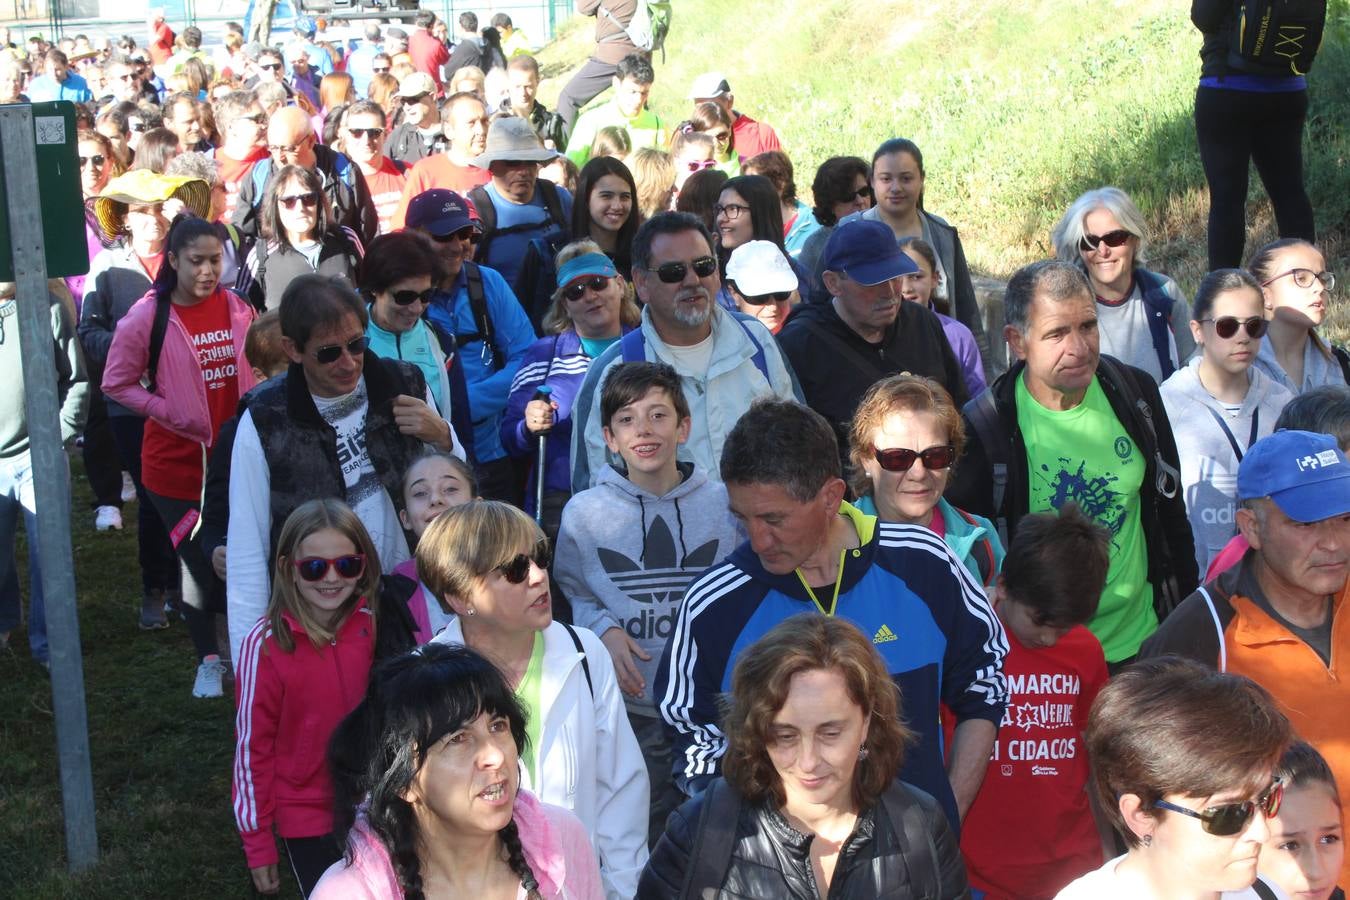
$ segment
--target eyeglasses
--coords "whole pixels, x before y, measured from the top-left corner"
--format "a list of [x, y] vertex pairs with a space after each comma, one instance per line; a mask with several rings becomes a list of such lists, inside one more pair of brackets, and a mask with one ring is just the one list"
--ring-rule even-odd
[[375, 74], [388, 74], [390, 71], [390, 67], [373, 67], [372, 71]]
[[92, 156], [79, 156], [78, 158], [80, 167], [83, 168], [92, 162], [96, 169], [101, 169], [104, 165], [106, 161], [106, 157], [101, 154], [96, 154]]
[[1126, 244], [1133, 235], [1126, 230], [1118, 229], [1109, 232], [1103, 235], [1084, 234], [1080, 242], [1080, 249], [1086, 252], [1099, 249], [1099, 245], [1104, 243], [1107, 247], [1117, 248]]
[[279, 71], [283, 68], [283, 64], [279, 63], [264, 64], [260, 63], [259, 68], [263, 70], [272, 71]]
[[126, 72], [112, 76], [113, 80], [124, 81], [134, 80], [136, 77], [135, 73], [131, 72]]
[[429, 93], [424, 92], [413, 96], [404, 96], [400, 98], [404, 104], [411, 104], [420, 103], [429, 97]]
[[875, 459], [885, 471], [904, 472], [912, 468], [916, 460], [921, 460], [926, 470], [938, 470], [950, 467], [955, 462], [955, 450], [953, 445], [936, 445], [920, 451], [904, 448], [878, 449], [874, 450]]
[[496, 570], [502, 574], [506, 581], [512, 584], [519, 584], [525, 581], [530, 573], [530, 567], [531, 561], [542, 570], [546, 570], [550, 564], [551, 558], [546, 544], [540, 543], [531, 554], [519, 554], [507, 562], [497, 566]]
[[714, 206], [714, 212], [715, 218], [721, 218], [724, 214], [729, 221], [734, 221], [740, 218], [742, 214], [749, 211], [751, 207], [741, 204], [719, 204]]
[[873, 195], [873, 189], [868, 185], [863, 186], [846, 197], [844, 202], [849, 202], [853, 200], [859, 200], [870, 199]]
[[1295, 284], [1301, 288], [1307, 289], [1313, 287], [1315, 281], [1320, 281], [1328, 292], [1335, 289], [1335, 274], [1328, 271], [1318, 272], [1305, 268], [1293, 268], [1262, 283], [1264, 287], [1286, 276], [1292, 276]]
[[1230, 316], [1215, 318], [1207, 318], [1199, 321], [1206, 322], [1212, 322], [1217, 336], [1224, 339], [1232, 338], [1238, 331], [1240, 327], [1245, 327], [1248, 335], [1254, 339], [1259, 338], [1265, 333], [1267, 326], [1266, 320], [1260, 317], [1252, 317], [1245, 319], [1240, 319]]
[[580, 300], [588, 289], [596, 293], [604, 291], [609, 285], [611, 280], [609, 277], [597, 275], [583, 281], [579, 281], [568, 285], [563, 291], [563, 295], [566, 300], [572, 302]]
[[348, 128], [347, 131], [352, 137], [360, 139], [365, 138], [372, 140], [376, 140], [382, 137], [386, 130], [379, 127], [372, 127], [370, 128]]
[[662, 283], [672, 284], [682, 282], [691, 266], [695, 274], [700, 278], [705, 278], [713, 274], [717, 269], [717, 260], [711, 256], [698, 257], [689, 264], [682, 262], [671, 262], [660, 265], [654, 270]]
[[318, 192], [308, 192], [301, 194], [278, 197], [278, 202], [287, 209], [294, 209], [301, 204], [307, 208], [316, 206], [319, 200], [319, 196]]
[[685, 163], [688, 171], [692, 173], [711, 168], [717, 165], [716, 160], [710, 159], [699, 161], [689, 160]]
[[391, 297], [398, 306], [408, 306], [415, 302], [420, 302], [424, 304], [429, 304], [434, 291], [433, 287], [422, 291], [406, 290], [389, 292]]
[[363, 335], [343, 345], [329, 345], [318, 348], [314, 353], [314, 357], [319, 364], [328, 365], [334, 363], [340, 358], [344, 349], [352, 358], [361, 358], [369, 344], [369, 339]]
[[791, 296], [792, 291], [784, 291], [758, 295], [741, 295], [742, 300], [749, 305], [762, 306], [787, 302]]
[[449, 243], [453, 241], [463, 241], [467, 240], [474, 243], [478, 242], [478, 234], [477, 230], [474, 226], [470, 225], [450, 233], [442, 235], [431, 235], [434, 241], [442, 244]]
[[148, 131], [151, 127], [149, 124], [142, 122], [129, 123], [129, 127], [132, 132], [141, 133]]
[[295, 144], [289, 145], [269, 144], [268, 149], [271, 153], [292, 154], [297, 153], [313, 140], [313, 135], [308, 135]]
[[295, 561], [294, 565], [300, 577], [307, 582], [317, 582], [323, 579], [331, 567], [343, 579], [357, 579], [363, 574], [365, 567], [365, 554], [350, 554], [331, 559], [319, 557], [308, 557]]
[[257, 113], [253, 114], [239, 116], [237, 120], [242, 121], [251, 122], [257, 125], [262, 125], [265, 121], [265, 116], [261, 113]]
[[1258, 809], [1268, 818], [1274, 817], [1280, 809], [1284, 787], [1280, 780], [1276, 779], [1272, 786], [1256, 799], [1210, 807], [1198, 812], [1162, 800], [1154, 801], [1153, 808], [1167, 810], [1200, 820], [1202, 829], [1211, 835], [1220, 836], [1230, 836], [1238, 834], [1246, 827]]

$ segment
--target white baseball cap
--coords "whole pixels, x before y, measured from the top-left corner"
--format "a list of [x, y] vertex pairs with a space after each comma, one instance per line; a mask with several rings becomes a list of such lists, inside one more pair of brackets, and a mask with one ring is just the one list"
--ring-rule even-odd
[[783, 252], [772, 241], [754, 240], [736, 247], [728, 260], [726, 271], [727, 279], [734, 282], [738, 292], [744, 297], [754, 297], [797, 290], [799, 285], [798, 278]]
[[732, 91], [725, 76], [719, 72], [708, 72], [699, 75], [693, 80], [688, 97], [690, 99], [698, 99], [719, 97]]

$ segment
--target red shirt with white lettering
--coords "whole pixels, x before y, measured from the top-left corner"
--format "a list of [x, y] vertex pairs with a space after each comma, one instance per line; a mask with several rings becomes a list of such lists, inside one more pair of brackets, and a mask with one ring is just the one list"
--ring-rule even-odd
[[243, 180], [247, 177], [255, 162], [268, 156], [268, 151], [263, 147], [255, 147], [251, 153], [243, 159], [236, 159], [225, 154], [223, 148], [217, 148], [213, 154], [218, 167], [219, 177], [226, 191], [225, 209], [216, 221], [227, 223], [231, 221], [231, 217], [237, 204], [239, 191]]
[[[1009, 685], [1009, 700], [980, 792], [962, 824], [961, 843], [972, 887], [986, 892], [987, 900], [1049, 900], [1070, 882], [1104, 863], [1102, 849], [1088, 803], [1089, 761], [1083, 737], [1091, 704], [1108, 677], [1102, 646], [1085, 626], [1075, 627], [1050, 648], [1028, 648], [1008, 629], [1009, 652], [1004, 659], [1004, 672]], [[952, 736], [948, 719], [948, 745]]]
[[383, 234], [392, 231], [391, 219], [401, 200], [406, 180], [406, 176], [391, 159], [381, 155], [378, 170], [372, 174], [363, 173], [376, 210], [379, 224], [379, 233]]
[[[238, 401], [237, 363], [228, 304], [224, 291], [217, 290], [209, 299], [191, 306], [173, 305], [173, 312], [186, 331], [198, 355], [211, 421], [212, 443], [224, 423], [235, 414]], [[147, 489], [162, 496], [189, 501], [199, 501], [204, 477], [204, 454], [202, 445], [172, 432], [152, 419], [147, 419], [145, 427], [142, 450], [143, 483]], [[172, 322], [166, 334], [165, 341], [179, 339]]]

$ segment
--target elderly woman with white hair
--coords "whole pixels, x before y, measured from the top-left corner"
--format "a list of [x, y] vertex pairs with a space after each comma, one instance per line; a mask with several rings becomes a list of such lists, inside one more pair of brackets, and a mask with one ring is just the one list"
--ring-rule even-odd
[[1058, 259], [1078, 264], [1085, 271], [1096, 295], [1101, 351], [1145, 371], [1160, 383], [1189, 360], [1195, 345], [1189, 330], [1189, 307], [1176, 282], [1168, 276], [1144, 268], [1145, 221], [1139, 209], [1125, 192], [1116, 187], [1102, 187], [1079, 195], [1053, 229], [1051, 237]]

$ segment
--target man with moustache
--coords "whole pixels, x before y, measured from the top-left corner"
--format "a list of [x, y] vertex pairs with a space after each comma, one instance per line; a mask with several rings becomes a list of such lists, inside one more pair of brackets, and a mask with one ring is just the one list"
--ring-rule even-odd
[[598, 399], [608, 370], [619, 363], [644, 359], [669, 364], [677, 371], [690, 406], [692, 426], [687, 441], [679, 447], [679, 459], [693, 462], [712, 478], [718, 471], [723, 446], [731, 430], [756, 399], [769, 397], [800, 402], [792, 372], [769, 331], [753, 317], [724, 309], [715, 301], [721, 286], [712, 239], [701, 219], [687, 213], [661, 212], [642, 224], [633, 240], [633, 284], [644, 306], [640, 328], [611, 346], [592, 363], [573, 405], [572, 492], [589, 489], [606, 463], [619, 460], [605, 448]]

